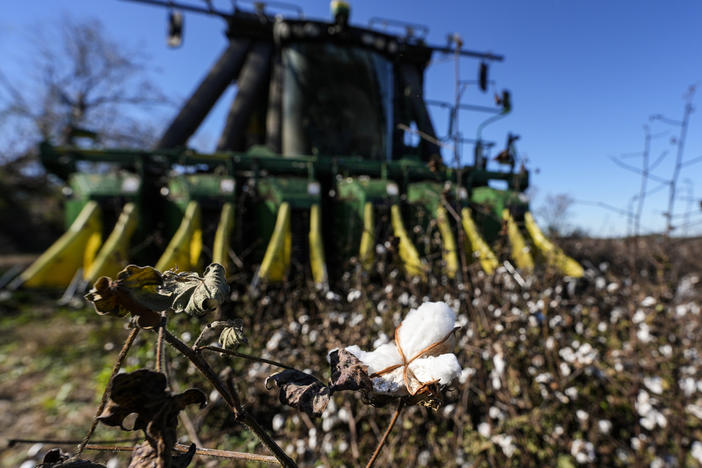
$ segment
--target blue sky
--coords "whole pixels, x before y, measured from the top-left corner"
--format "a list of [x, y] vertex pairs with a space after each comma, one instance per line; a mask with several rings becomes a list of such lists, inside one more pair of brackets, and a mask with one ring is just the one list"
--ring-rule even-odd
[[[527, 158], [536, 192], [533, 204], [537, 209], [549, 194], [567, 193], [577, 200], [603, 203], [625, 209], [638, 189], [640, 177], [614, 165], [608, 156], [643, 150], [643, 126], [651, 114], [662, 114], [677, 121], [682, 118], [684, 93], [692, 83], [702, 86], [701, 28], [702, 2], [695, 0], [679, 1], [567, 0], [425, 1], [412, 0], [352, 1], [351, 22], [363, 26], [373, 16], [394, 18], [429, 26], [428, 43], [444, 45], [448, 32], [461, 34], [466, 48], [503, 54], [506, 60], [491, 67], [491, 79], [497, 80], [497, 87], [511, 89], [515, 109], [510, 116], [486, 128], [484, 136], [502, 145], [508, 130], [521, 134], [517, 149]], [[19, 80], [24, 72], [19, 64], [28, 50], [27, 35], [68, 14], [76, 19], [92, 16], [101, 20], [109, 36], [130, 45], [140, 45], [151, 58], [152, 77], [168, 95], [185, 99], [225, 45], [222, 20], [187, 13], [183, 48], [172, 50], [165, 48], [165, 10], [118, 0], [28, 0], [14, 3], [0, 19], [0, 51], [3, 71]], [[578, 202], [573, 208], [572, 223], [595, 235], [622, 235], [626, 230], [626, 217], [598, 206]], [[446, 100], [453, 99], [453, 62], [436, 54], [425, 84], [427, 98]], [[206, 149], [215, 144], [232, 94], [229, 90], [193, 141]], [[656, 172], [663, 178], [671, 177], [676, 149], [670, 142], [680, 128], [652, 122], [653, 132], [668, 130], [669, 134], [653, 142], [652, 159], [667, 149], [670, 154]], [[647, 200], [642, 225], [660, 231], [667, 202], [667, 188]], [[688, 160], [702, 155], [702, 115], [699, 111], [691, 116], [685, 154]], [[702, 163], [682, 170], [680, 188], [685, 197], [690, 186], [695, 199], [702, 198]], [[309, 18], [329, 18], [329, 1], [297, 1]], [[460, 126], [466, 136], [474, 136], [476, 126], [486, 115], [462, 113]], [[490, 105], [490, 97], [468, 88], [464, 102]], [[463, 61], [460, 72], [465, 80], [477, 75], [477, 61]], [[439, 134], [445, 133], [447, 115], [439, 110], [433, 113]], [[676, 213], [683, 213], [689, 205], [683, 200], [676, 202]], [[702, 88], [693, 100], [698, 107], [702, 99]], [[230, 2], [214, 0], [216, 5], [227, 8]], [[702, 233], [702, 224], [697, 224], [690, 232]], [[699, 208], [690, 220], [702, 220]], [[636, 156], [626, 162], [641, 163]], [[473, 150], [465, 147], [466, 156]]]

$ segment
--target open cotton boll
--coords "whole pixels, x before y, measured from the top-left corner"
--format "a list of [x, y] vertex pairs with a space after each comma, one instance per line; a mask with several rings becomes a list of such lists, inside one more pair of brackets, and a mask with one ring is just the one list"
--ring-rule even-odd
[[426, 302], [416, 309], [412, 309], [403, 321], [398, 334], [401, 347], [406, 358], [410, 359], [427, 347], [442, 340], [453, 330], [456, 318], [455, 313], [445, 302]]
[[410, 371], [422, 382], [429, 382], [439, 380], [439, 385], [447, 385], [461, 374], [462, 369], [455, 355], [450, 353], [437, 356], [433, 356], [417, 359], [409, 365]]
[[355, 356], [368, 367], [368, 373], [372, 374], [402, 362], [401, 357], [394, 343], [394, 342], [379, 346], [376, 350], [369, 352], [361, 350], [359, 346], [353, 345], [346, 348], [346, 350]]

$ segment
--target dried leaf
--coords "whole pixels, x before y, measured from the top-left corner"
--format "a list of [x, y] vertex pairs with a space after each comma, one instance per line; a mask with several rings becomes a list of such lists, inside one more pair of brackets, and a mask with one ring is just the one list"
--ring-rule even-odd
[[364, 364], [355, 356], [344, 349], [340, 349], [334, 351], [329, 354], [331, 369], [331, 384], [330, 389], [332, 392], [345, 390], [356, 391], [367, 393], [372, 391], [372, 382], [368, 374], [368, 367]]
[[159, 289], [163, 283], [162, 275], [152, 267], [141, 267], [134, 265], [129, 265], [119, 273], [116, 280], [105, 277], [99, 278], [95, 283], [92, 290], [84, 296], [87, 300], [92, 302], [98, 314], [122, 317], [131, 314], [136, 317], [138, 325], [145, 328], [154, 327], [160, 323], [160, 316], [159, 312], [170, 307], [172, 299], [169, 295], [160, 294]]
[[265, 384], [267, 389], [272, 389], [274, 384], [279, 388], [279, 399], [281, 403], [305, 412], [311, 416], [318, 416], [323, 413], [329, 401], [331, 393], [330, 389], [313, 376], [296, 370], [287, 369], [267, 378]]
[[[178, 423], [177, 414], [189, 404], [199, 404], [202, 408], [206, 403], [206, 396], [200, 390], [190, 389], [180, 394], [172, 395], [166, 389], [167, 382], [164, 374], [145, 369], [141, 369], [130, 373], [118, 374], [113, 379], [111, 385], [110, 400], [102, 415], [98, 419], [101, 423], [112, 426], [118, 426], [125, 430], [134, 430], [143, 429], [151, 446], [159, 458], [166, 460], [171, 460], [171, 450], [176, 441], [176, 428]], [[125, 428], [125, 419], [134, 412], [137, 416], [133, 427]]]
[[174, 296], [172, 307], [176, 312], [185, 312], [191, 315], [202, 315], [213, 310], [227, 298], [229, 293], [229, 287], [226, 281], [224, 267], [214, 262], [206, 268], [203, 278], [192, 272], [180, 272], [166, 271], [163, 276], [164, 283], [163, 290], [168, 291]]
[[228, 349], [235, 348], [241, 344], [247, 344], [248, 342], [243, 330], [243, 322], [240, 320], [230, 321], [228, 326], [222, 330], [219, 338], [219, 342], [223, 348]]
[[[166, 390], [167, 382], [164, 374], [145, 369], [140, 369], [134, 372], [118, 374], [114, 377], [111, 385], [110, 400], [99, 420], [104, 424], [112, 426], [118, 426], [125, 430], [133, 430], [146, 429], [148, 424], [160, 413], [166, 412], [176, 418], [179, 411], [189, 404], [199, 404], [202, 408], [206, 403], [206, 397], [200, 390], [190, 389], [180, 394], [172, 395]], [[125, 417], [136, 412], [137, 418], [132, 428], [127, 428], [123, 425]]]
[[[128, 468], [152, 468], [157, 465], [158, 452], [147, 440], [141, 444], [136, 446], [133, 451]], [[195, 444], [191, 444], [189, 448], [188, 452], [174, 455], [170, 458], [170, 468], [186, 468], [192, 460], [195, 454], [196, 448]]]
[[105, 468], [105, 466], [91, 461], [79, 459], [71, 459], [71, 455], [60, 450], [60, 448], [55, 448], [48, 451], [45, 455], [41, 463], [36, 466], [39, 468]]

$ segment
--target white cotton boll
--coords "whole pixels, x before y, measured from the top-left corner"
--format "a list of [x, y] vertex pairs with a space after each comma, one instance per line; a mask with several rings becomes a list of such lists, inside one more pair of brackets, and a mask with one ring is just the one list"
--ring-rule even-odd
[[489, 409], [488, 414], [490, 418], [495, 419], [501, 420], [504, 419], [504, 415], [500, 409], [492, 405]]
[[462, 370], [459, 377], [459, 382], [462, 384], [466, 383], [470, 377], [476, 373], [476, 370], [472, 368], [469, 367]]
[[635, 313], [632, 318], [633, 323], [639, 323], [643, 322], [646, 318], [646, 314], [642, 309], [638, 309]]
[[276, 432], [280, 430], [284, 425], [285, 421], [285, 417], [281, 414], [277, 414], [273, 417], [272, 424], [272, 428], [274, 432]]
[[572, 443], [571, 448], [571, 455], [576, 458], [577, 463], [582, 464], [594, 462], [595, 458], [594, 445], [590, 442], [579, 439], [575, 439]]
[[641, 303], [641, 306], [646, 307], [650, 307], [656, 304], [656, 299], [651, 296], [647, 296]]
[[598, 428], [601, 433], [607, 435], [611, 431], [612, 425], [611, 421], [605, 419], [603, 420], [599, 420], [598, 423]]
[[456, 317], [454, 311], [446, 304], [442, 302], [426, 302], [418, 308], [411, 310], [402, 323], [398, 333], [400, 344], [406, 357], [410, 359], [429, 345], [440, 341], [446, 337], [454, 328]]
[[349, 445], [347, 441], [346, 440], [342, 440], [339, 444], [338, 447], [338, 451], [341, 453], [343, 453], [347, 451], [349, 447]]
[[456, 378], [460, 376], [461, 372], [461, 367], [455, 355], [450, 353], [437, 356], [433, 356], [417, 359], [410, 364], [409, 368], [414, 375], [422, 382], [429, 382], [439, 380], [439, 385], [446, 385]]
[[547, 372], [537, 375], [534, 380], [538, 383], [543, 384], [548, 383], [552, 378], [551, 374]]
[[394, 343], [387, 343], [370, 352], [362, 351], [357, 345], [353, 345], [346, 348], [346, 350], [355, 356], [361, 361], [368, 366], [368, 373], [371, 374], [385, 369], [402, 361], [401, 357]]
[[478, 431], [481, 436], [485, 438], [489, 438], [491, 431], [490, 424], [486, 422], [483, 422], [478, 425]]
[[670, 344], [666, 344], [659, 347], [659, 351], [661, 355], [668, 358], [672, 356], [672, 347]]
[[657, 411], [656, 411], [652, 414], [655, 418], [656, 422], [661, 428], [665, 428], [667, 425], [667, 419], [661, 412]]
[[698, 462], [702, 464], [702, 443], [698, 441], [694, 441], [692, 444], [691, 449], [691, 453], [692, 457], [696, 459]]
[[640, 419], [640, 422], [641, 426], [650, 431], [650, 430], [654, 429], [656, 424], [655, 417], [652, 417], [648, 415], [645, 417]]
[[663, 391], [663, 381], [660, 377], [656, 376], [654, 377], [645, 377], [643, 380], [644, 385], [655, 394], [661, 394]]
[[647, 343], [651, 341], [650, 329], [646, 323], [642, 323], [639, 325], [639, 329], [637, 332], [637, 338], [642, 342]]
[[498, 375], [502, 375], [504, 373], [505, 367], [505, 361], [503, 357], [502, 353], [497, 353], [493, 358], [493, 362], [495, 371]]
[[642, 444], [641, 440], [637, 437], [633, 437], [630, 441], [632, 449], [633, 449], [636, 451], [640, 450]]
[[695, 404], [689, 403], [685, 408], [686, 411], [690, 414], [701, 420], [702, 420], [702, 406]]
[[508, 458], [512, 456], [516, 448], [513, 443], [513, 439], [511, 435], [499, 434], [494, 436], [490, 439], [495, 443], [500, 446], [503, 452]]

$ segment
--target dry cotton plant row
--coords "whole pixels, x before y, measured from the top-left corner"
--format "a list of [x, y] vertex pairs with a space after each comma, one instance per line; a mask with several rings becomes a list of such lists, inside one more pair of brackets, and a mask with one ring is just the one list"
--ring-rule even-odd
[[[356, 345], [329, 351], [330, 378], [326, 383], [309, 373], [275, 361], [238, 352], [234, 348], [247, 341], [241, 320], [213, 321], [205, 325], [200, 335], [190, 346], [169, 330], [169, 319], [175, 314], [183, 313], [202, 318], [219, 308], [230, 296], [222, 265], [212, 263], [201, 277], [195, 273], [167, 271], [162, 273], [151, 267], [128, 266], [113, 279], [101, 277], [86, 297], [94, 306], [98, 314], [129, 319], [132, 329], [113, 368], [111, 377], [88, 433], [72, 457], [58, 450], [49, 451], [40, 466], [51, 468], [75, 466], [103, 466], [80, 458], [86, 448], [95, 448], [89, 442], [98, 424], [117, 427], [125, 431], [143, 431], [144, 441], [131, 448], [130, 467], [188, 467], [196, 453], [291, 466], [298, 466], [273, 439], [245, 405], [237, 389], [242, 383], [233, 372], [217, 372], [206, 357], [205, 352], [237, 357], [284, 368], [264, 381], [267, 389], [277, 388], [280, 403], [296, 408], [311, 417], [321, 416], [327, 410], [332, 394], [343, 391], [359, 392], [364, 402], [376, 406], [393, 403], [397, 406], [389, 425], [366, 465], [373, 466], [404, 406], [417, 404], [437, 409], [441, 403], [441, 389], [461, 375], [461, 367], [451, 349], [455, 342], [454, 336], [456, 317], [454, 311], [445, 303], [427, 303], [411, 311], [396, 331], [394, 343], [388, 343], [371, 352], [364, 352]], [[204, 408], [208, 402], [208, 396], [196, 387], [174, 394], [166, 369], [164, 343], [171, 345], [178, 353], [178, 358], [185, 358], [207, 379], [237, 422], [248, 428], [273, 455], [212, 450], [178, 444], [178, 416], [187, 406], [194, 405]], [[140, 330], [151, 332], [155, 338], [156, 369], [140, 369], [127, 373], [118, 372]], [[219, 346], [201, 345], [213, 330], [220, 330]], [[110, 450], [128, 450], [128, 447], [109, 447]]]

